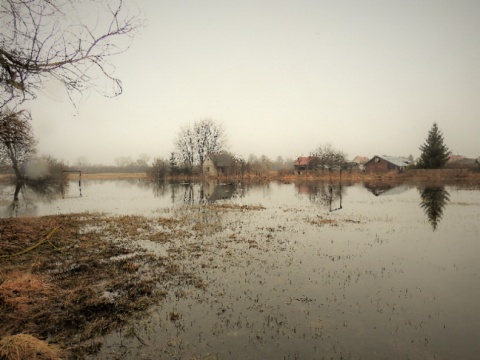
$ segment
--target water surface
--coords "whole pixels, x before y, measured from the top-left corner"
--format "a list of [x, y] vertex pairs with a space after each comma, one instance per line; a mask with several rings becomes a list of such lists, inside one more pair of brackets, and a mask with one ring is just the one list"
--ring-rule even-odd
[[[63, 198], [25, 202], [18, 207], [17, 216], [53, 214], [84, 211], [155, 216], [185, 216], [193, 225], [211, 226], [212, 231], [204, 237], [171, 242], [168, 249], [153, 243], [143, 244], [160, 255], [184, 256], [184, 271], [196, 273], [203, 279], [205, 287], [186, 282], [177, 284], [176, 289], [143, 320], [135, 324], [135, 336], [122, 330], [103, 339], [104, 345], [95, 359], [177, 359], [181, 358], [260, 359], [476, 359], [480, 351], [478, 332], [480, 325], [480, 284], [479, 239], [480, 191], [452, 188], [429, 188], [406, 186], [387, 188], [332, 184], [281, 184], [243, 185], [157, 184], [138, 181], [84, 181], [80, 195], [78, 185], [71, 185]], [[7, 213], [8, 199], [2, 189], [2, 214]], [[211, 204], [236, 206], [226, 212], [221, 206], [205, 206]], [[199, 248], [195, 254], [184, 250]]]

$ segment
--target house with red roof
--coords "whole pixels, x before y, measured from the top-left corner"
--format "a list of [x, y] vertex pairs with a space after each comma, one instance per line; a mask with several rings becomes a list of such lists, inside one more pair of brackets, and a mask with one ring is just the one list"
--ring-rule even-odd
[[306, 157], [299, 157], [293, 162], [295, 172], [299, 174], [309, 171], [315, 170], [317, 161], [317, 158], [313, 156], [310, 156]]

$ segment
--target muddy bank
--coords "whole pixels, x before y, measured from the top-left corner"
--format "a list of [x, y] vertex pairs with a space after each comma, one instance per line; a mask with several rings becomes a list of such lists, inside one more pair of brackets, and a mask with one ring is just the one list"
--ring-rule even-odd
[[[393, 171], [382, 173], [368, 173], [356, 170], [332, 171], [328, 170], [298, 174], [270, 171], [270, 172], [254, 174], [245, 174], [241, 176], [224, 176], [207, 179], [225, 182], [264, 183], [275, 181], [290, 183], [309, 181], [340, 181], [350, 183], [379, 182], [384, 182], [400, 184], [405, 183], [411, 184], [434, 185], [453, 185], [462, 184], [480, 187], [480, 172], [476, 172], [469, 169], [436, 169], [432, 170], [414, 169], [410, 169], [403, 172]], [[164, 180], [191, 181], [195, 181], [200, 182], [206, 179], [202, 176], [184, 176], [180, 177], [168, 178]]]
[[[255, 183], [275, 181], [287, 182], [310, 181], [321, 181], [340, 180], [350, 182], [366, 182], [379, 181], [395, 183], [454, 185], [461, 184], [474, 185], [480, 187], [480, 172], [469, 170], [471, 169], [435, 169], [431, 170], [419, 169], [409, 169], [403, 172], [393, 171], [385, 173], [367, 173], [356, 170], [350, 171], [346, 170], [341, 172], [337, 170], [333, 171], [327, 171], [310, 172], [299, 174], [272, 171], [264, 173], [251, 173], [242, 175], [230, 176], [223, 176], [207, 179], [227, 182], [250, 182]], [[110, 179], [133, 179], [155, 181], [157, 180], [147, 176], [146, 173], [92, 173], [82, 172], [81, 177], [83, 179], [99, 180]], [[200, 175], [194, 176], [183, 176], [167, 177], [162, 180], [169, 181], [191, 181], [200, 182], [206, 179], [204, 176]], [[8, 182], [14, 180], [13, 175], [4, 174], [0, 174], [0, 181]], [[70, 180], [77, 180], [80, 176], [75, 173], [67, 175]]]
[[403, 172], [393, 171], [382, 173], [366, 173], [359, 171], [334, 171], [330, 172], [328, 171], [312, 173], [300, 175], [283, 176], [281, 179], [293, 182], [303, 179], [312, 180], [340, 180], [350, 182], [367, 182], [380, 181], [400, 184], [404, 183], [415, 184], [429, 184], [452, 185], [462, 183], [476, 185], [480, 185], [480, 172], [474, 172], [468, 169], [436, 169], [432, 170], [416, 169], [410, 169]]
[[[34, 338], [29, 345], [59, 349], [63, 359], [83, 359], [86, 355], [97, 353], [102, 343], [94, 340], [116, 329], [127, 329], [128, 336], [136, 336], [133, 322], [147, 315], [151, 306], [160, 302], [170, 293], [175, 292], [180, 288], [190, 287], [202, 290], [206, 285], [195, 269], [190, 269], [183, 264], [210, 250], [198, 239], [221, 230], [219, 215], [229, 211], [256, 211], [264, 209], [259, 206], [241, 206], [224, 204], [189, 209], [188, 213], [178, 212], [155, 218], [138, 216], [110, 216], [86, 213], [28, 218], [0, 218], [0, 355], [0, 359], [11, 359], [2, 353], [2, 342], [11, 345], [19, 334], [28, 334]], [[210, 213], [209, 219], [204, 219], [206, 210]], [[205, 263], [203, 267], [208, 268], [211, 264]]]
[[67, 359], [83, 358], [85, 354], [95, 352], [100, 344], [87, 341], [126, 324], [133, 318], [144, 315], [149, 306], [157, 302], [167, 293], [172, 282], [197, 282], [194, 275], [184, 273], [176, 264], [174, 257], [157, 255], [135, 246], [133, 240], [143, 237], [158, 243], [177, 241], [188, 234], [177, 229], [180, 221], [168, 218], [150, 219], [129, 216], [108, 218], [98, 214], [74, 214], [70, 215], [29, 218], [0, 219], [0, 338], [25, 333], [60, 347]]

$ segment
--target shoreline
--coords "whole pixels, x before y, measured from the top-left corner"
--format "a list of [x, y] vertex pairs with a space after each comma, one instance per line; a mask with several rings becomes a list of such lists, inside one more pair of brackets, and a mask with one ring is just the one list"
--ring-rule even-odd
[[[475, 172], [469, 169], [435, 169], [431, 170], [419, 169], [413, 169], [402, 172], [392, 171], [385, 173], [365, 173], [357, 171], [334, 171], [316, 172], [300, 174], [270, 172], [254, 174], [247, 174], [240, 176], [229, 176], [207, 177], [202, 175], [180, 176], [169, 176], [162, 179], [165, 181], [195, 181], [199, 182], [204, 181], [239, 182], [261, 182], [278, 181], [283, 182], [338, 181], [370, 183], [372, 182], [393, 183], [421, 183], [436, 185], [447, 185], [466, 184], [480, 186], [480, 172]], [[150, 177], [145, 173], [95, 173], [81, 172], [81, 180], [100, 180], [115, 179], [124, 180], [133, 179], [154, 181], [158, 181], [157, 179]], [[15, 176], [11, 174], [0, 174], [0, 182], [13, 181]], [[66, 177], [71, 180], [76, 180], [80, 178], [78, 174], [74, 173], [69, 173]]]

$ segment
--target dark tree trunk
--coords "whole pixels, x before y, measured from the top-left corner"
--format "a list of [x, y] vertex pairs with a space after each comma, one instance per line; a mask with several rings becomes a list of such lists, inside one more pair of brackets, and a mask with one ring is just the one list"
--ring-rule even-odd
[[14, 195], [14, 201], [16, 201], [18, 200], [18, 196], [21, 190], [24, 185], [24, 183], [23, 179], [20, 179], [20, 181], [17, 177], [17, 180]]

